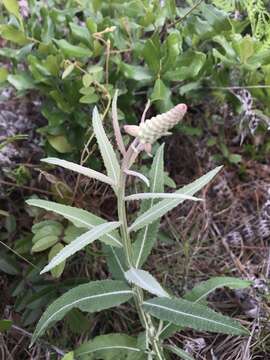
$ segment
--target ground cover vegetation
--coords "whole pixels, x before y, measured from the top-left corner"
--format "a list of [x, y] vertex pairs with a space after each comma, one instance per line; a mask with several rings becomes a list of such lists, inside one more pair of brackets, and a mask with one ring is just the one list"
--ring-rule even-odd
[[0, 199], [0, 259], [1, 283], [0, 349], [3, 359], [175, 359], [268, 359], [270, 352], [269, 336], [270, 206], [270, 141], [269, 137], [270, 15], [269, 3], [263, 0], [159, 1], [10, 0], [2, 0], [0, 18]]

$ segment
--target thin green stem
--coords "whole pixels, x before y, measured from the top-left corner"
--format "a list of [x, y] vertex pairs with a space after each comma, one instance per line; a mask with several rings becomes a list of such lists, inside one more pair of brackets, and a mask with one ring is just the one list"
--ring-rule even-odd
[[[118, 215], [119, 220], [121, 224], [120, 231], [123, 243], [123, 247], [127, 266], [129, 268], [135, 267], [133, 259], [131, 238], [128, 229], [125, 198], [126, 178], [127, 176], [125, 171], [129, 169], [133, 162], [135, 161], [137, 154], [135, 150], [135, 145], [137, 145], [136, 139], [130, 146], [124, 156], [121, 168], [117, 197]], [[144, 310], [142, 306], [144, 300], [143, 297], [143, 292], [141, 288], [134, 286], [134, 300], [138, 313], [141, 323], [145, 330], [149, 345], [150, 345], [148, 349], [150, 358], [153, 349], [156, 359], [160, 360], [164, 360], [163, 350], [159, 343], [156, 330], [154, 326], [151, 318]]]
[[118, 217], [121, 224], [120, 230], [123, 243], [123, 246], [127, 265], [129, 268], [133, 267], [131, 242], [128, 231], [127, 218], [126, 214], [125, 197], [125, 193], [126, 175], [122, 169], [120, 175], [118, 193], [118, 197], [117, 195], [118, 201]]

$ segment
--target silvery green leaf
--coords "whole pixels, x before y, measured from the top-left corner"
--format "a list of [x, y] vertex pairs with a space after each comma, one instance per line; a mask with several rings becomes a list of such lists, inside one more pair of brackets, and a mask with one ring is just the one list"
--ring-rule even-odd
[[[107, 221], [85, 210], [70, 206], [61, 204], [54, 202], [38, 199], [30, 199], [25, 202], [31, 206], [35, 206], [58, 214], [64, 217], [74, 224], [77, 227], [81, 228], [92, 229], [98, 225], [107, 223]], [[122, 245], [121, 240], [116, 230], [106, 234], [99, 238], [103, 242], [110, 245], [117, 246], [121, 247]]]
[[141, 180], [149, 187], [150, 186], [149, 179], [148, 181], [147, 177], [140, 173], [132, 170], [125, 170], [125, 173], [128, 175], [137, 177]]
[[162, 287], [158, 282], [149, 272], [142, 270], [134, 268], [132, 268], [125, 272], [125, 276], [126, 280], [149, 292], [150, 293], [155, 295], [159, 297], [170, 297], [170, 296]]
[[248, 335], [249, 333], [240, 323], [226, 316], [220, 314], [203, 305], [182, 299], [176, 298], [172, 299], [168, 298], [158, 298], [160, 297], [145, 301], [144, 300], [143, 306], [144, 310], [160, 320], [172, 322], [173, 324], [190, 328], [202, 331], [206, 331], [234, 335]]
[[65, 260], [78, 251], [83, 249], [83, 248], [101, 237], [105, 234], [119, 227], [121, 223], [117, 222], [109, 222], [97, 226], [94, 228], [83, 234], [69, 244], [64, 247], [49, 263], [41, 272], [41, 274], [46, 272], [50, 270], [60, 263]]
[[[207, 296], [212, 292], [218, 288], [226, 286], [233, 289], [241, 288], [245, 288], [251, 285], [251, 281], [239, 279], [231, 277], [214, 277], [206, 281], [202, 282], [197, 285], [191, 290], [186, 293], [183, 298], [189, 301], [195, 302], [199, 302], [204, 303]], [[168, 322], [164, 327], [161, 333], [161, 338], [167, 338], [177, 331], [181, 331], [180, 327]]]
[[104, 280], [91, 282], [86, 284], [80, 285], [70, 290], [61, 296], [50, 305], [46, 310], [39, 321], [32, 337], [31, 346], [37, 338], [45, 332], [45, 330], [57, 321], [61, 320], [71, 309], [76, 308], [91, 313], [117, 306], [129, 300], [132, 295], [132, 291], [123, 281]]
[[93, 111], [93, 127], [95, 134], [99, 147], [104, 163], [106, 169], [109, 177], [113, 180], [114, 184], [118, 184], [120, 173], [120, 167], [118, 162], [113, 148], [107, 137], [103, 127], [101, 119], [96, 106]]
[[[130, 227], [128, 231], [136, 231], [148, 224], [150, 224], [155, 220], [166, 214], [169, 211], [184, 201], [183, 199], [164, 199], [154, 205], [148, 210], [138, 217]], [[180, 189], [175, 192], [177, 194], [192, 195], [198, 191], [203, 187], [221, 170], [222, 166], [219, 166], [201, 177], [190, 184], [187, 185]]]
[[184, 295], [184, 299], [194, 302], [200, 302], [205, 299], [212, 292], [221, 287], [227, 287], [233, 289], [240, 289], [245, 288], [251, 285], [252, 283], [251, 281], [245, 280], [240, 279], [232, 277], [214, 277], [206, 281], [204, 281], [195, 286], [191, 291], [189, 291]]
[[164, 348], [168, 350], [172, 353], [179, 356], [181, 359], [186, 360], [195, 360], [192, 356], [183, 350], [173, 345], [164, 345]]
[[[133, 245], [133, 255], [134, 263], [136, 268], [141, 267], [146, 260], [150, 253], [155, 243], [157, 236], [160, 220], [161, 219], [157, 219], [157, 220], [141, 229], [137, 234], [136, 239]], [[154, 158], [151, 169], [150, 174], [150, 192], [164, 192], [164, 143], [158, 149]], [[141, 212], [142, 214], [154, 205], [157, 202], [154, 198], [149, 200], [143, 200], [141, 204]]]
[[116, 141], [118, 148], [122, 154], [123, 155], [125, 155], [126, 151], [122, 136], [121, 131], [119, 125], [117, 111], [117, 102], [118, 90], [116, 90], [113, 98], [112, 105], [112, 120], [114, 131]]
[[52, 158], [45, 158], [40, 160], [42, 161], [51, 164], [63, 167], [70, 170], [91, 178], [101, 181], [110, 185], [115, 185], [116, 183], [113, 179], [101, 173], [86, 167], [79, 165], [75, 163], [57, 158], [50, 157]]
[[[137, 355], [144, 353], [137, 346], [136, 342], [136, 338], [130, 336], [125, 334], [111, 333], [113, 334], [100, 335], [91, 340], [86, 342], [79, 346], [75, 351], [75, 355], [76, 359], [81, 360], [92, 359], [91, 355], [94, 355], [94, 359], [119, 359], [117, 360], [134, 359], [129, 357], [127, 357], [131, 354]], [[137, 357], [135, 359], [142, 359]]]
[[175, 199], [188, 200], [199, 201], [203, 201], [203, 199], [197, 198], [189, 195], [173, 193], [136, 193], [138, 194], [133, 194], [125, 197], [125, 200], [129, 201], [134, 200], [153, 199]]

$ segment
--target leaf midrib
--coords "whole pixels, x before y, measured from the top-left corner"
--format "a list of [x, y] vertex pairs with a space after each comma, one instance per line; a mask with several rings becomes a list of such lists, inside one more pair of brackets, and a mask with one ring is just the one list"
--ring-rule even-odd
[[[187, 313], [177, 310], [161, 305], [157, 304], [150, 303], [146, 301], [146, 302], [142, 303], [145, 305], [148, 305], [152, 307], [156, 307], [161, 309], [178, 314], [179, 314], [193, 318], [198, 318], [196, 319], [204, 320], [210, 323], [213, 323], [236, 330], [241, 330], [237, 327], [234, 327], [230, 325], [219, 322], [215, 320], [203, 317], [200, 316]], [[177, 323], [176, 325], [178, 325]]]
[[96, 348], [92, 350], [81, 353], [75, 356], [79, 357], [86, 354], [91, 353], [102, 350], [119, 349], [123, 349], [132, 351], [137, 352], [141, 352], [141, 350], [137, 348], [130, 347], [126, 346], [117, 345], [113, 346], [107, 346]]
[[51, 320], [54, 317], [59, 313], [69, 307], [72, 306], [77, 303], [85, 301], [91, 299], [95, 298], [108, 296], [112, 295], [131, 294], [132, 294], [132, 290], [121, 290], [123, 291], [118, 291], [100, 294], [93, 295], [78, 299], [69, 304], [64, 305], [64, 306], [57, 311], [48, 318], [38, 332], [37, 332], [36, 336], [37, 338], [42, 331], [47, 325]]
[[[82, 224], [86, 225], [88, 229], [92, 229], [96, 227], [97, 225], [93, 225], [88, 222], [77, 217], [72, 215], [67, 214], [63, 215], [64, 213], [65, 212], [57, 211], [52, 209], [46, 205], [42, 206], [38, 205], [32, 205], [35, 206], [40, 207], [45, 209], [59, 214], [67, 218], [67, 219], [71, 219], [81, 223]], [[117, 243], [122, 247], [122, 245], [117, 238], [112, 235], [109, 233], [102, 236], [107, 236]], [[105, 224], [108, 222], [102, 220], [100, 221], [103, 221], [98, 225]], [[30, 203], [31, 199], [29, 202]]]

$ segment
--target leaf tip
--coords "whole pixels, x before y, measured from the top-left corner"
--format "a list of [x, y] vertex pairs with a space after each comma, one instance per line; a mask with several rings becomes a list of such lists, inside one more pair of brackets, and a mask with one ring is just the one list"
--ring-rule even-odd
[[40, 271], [40, 275], [44, 274], [44, 273], [48, 272], [48, 268], [47, 270], [48, 266], [46, 266]]

